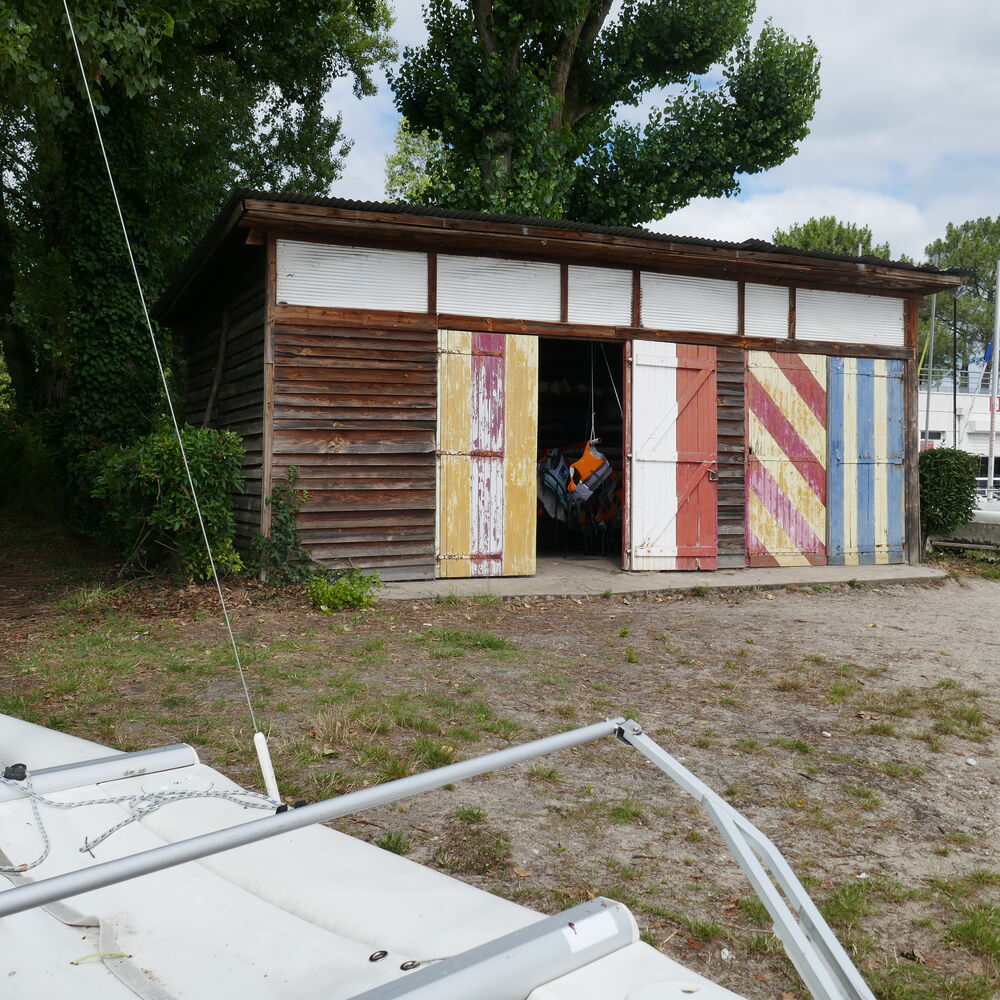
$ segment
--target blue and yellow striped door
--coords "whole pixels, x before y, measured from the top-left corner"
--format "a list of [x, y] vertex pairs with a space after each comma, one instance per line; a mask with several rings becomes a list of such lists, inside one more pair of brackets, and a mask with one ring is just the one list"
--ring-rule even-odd
[[904, 446], [903, 361], [831, 357], [828, 361], [828, 481], [827, 485], [828, 563], [842, 565], [901, 563], [904, 557]]

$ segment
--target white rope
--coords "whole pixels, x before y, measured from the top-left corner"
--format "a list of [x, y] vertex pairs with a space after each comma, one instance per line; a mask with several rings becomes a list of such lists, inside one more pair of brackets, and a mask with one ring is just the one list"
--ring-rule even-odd
[[623, 417], [623, 408], [622, 404], [609, 363], [605, 349], [605, 345], [601, 344], [602, 355], [609, 375], [609, 379], [613, 390], [620, 413]]
[[58, 801], [36, 792], [29, 773], [23, 781], [0, 777], [0, 782], [30, 798], [34, 818], [43, 845], [41, 854], [34, 861], [18, 865], [0, 866], [0, 873], [23, 873], [39, 866], [45, 861], [51, 850], [50, 840], [38, 808], [39, 803], [54, 809], [66, 810], [99, 805], [119, 805], [130, 809], [130, 815], [92, 839], [85, 839], [81, 852], [89, 852], [120, 830], [172, 802], [194, 799], [217, 799], [231, 802], [245, 808], [273, 810], [281, 806], [280, 801], [250, 790], [222, 791], [187, 789], [168, 789], [117, 796], [98, 797], [79, 801]]
[[186, 452], [151, 320], [109, 161], [67, 0], [62, 0], [75, 53], [83, 82], [120, 223], [128, 256], [130, 262], [175, 435], [177, 441], [216, 589], [254, 730], [259, 731], [245, 674], [217, 570]]

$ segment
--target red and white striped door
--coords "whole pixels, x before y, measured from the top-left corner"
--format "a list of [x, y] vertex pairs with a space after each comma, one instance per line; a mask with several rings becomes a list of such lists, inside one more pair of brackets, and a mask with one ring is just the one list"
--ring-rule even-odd
[[717, 476], [716, 355], [715, 348], [637, 340], [632, 344], [630, 475], [629, 491], [630, 523], [627, 568], [634, 570], [679, 570], [716, 569], [717, 565]]

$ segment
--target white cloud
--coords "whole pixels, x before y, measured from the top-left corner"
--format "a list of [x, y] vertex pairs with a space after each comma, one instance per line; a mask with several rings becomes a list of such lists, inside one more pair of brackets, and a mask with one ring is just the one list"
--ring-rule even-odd
[[904, 253], [919, 257], [925, 244], [938, 234], [917, 206], [902, 200], [857, 188], [817, 185], [791, 188], [781, 192], [760, 194], [746, 199], [697, 199], [685, 208], [648, 227], [671, 235], [696, 236], [735, 242], [751, 239], [770, 241], [776, 228], [787, 229], [791, 224], [804, 221], [813, 216], [833, 215], [843, 220], [870, 226], [878, 241], [890, 243], [894, 255]]
[[[655, 227], [662, 230], [728, 239], [769, 238], [774, 228], [828, 213], [871, 226], [878, 241], [889, 241], [894, 251], [919, 256], [927, 242], [943, 233], [945, 223], [1000, 213], [996, 184], [1000, 168], [1000, 58], [1000, 5], [993, 0], [954, 0], [944, 8], [931, 0], [841, 0], [828, 4], [790, 0], [759, 0], [757, 26], [767, 17], [799, 39], [811, 35], [821, 53], [823, 93], [809, 135], [796, 156], [768, 173], [744, 178], [742, 197], [713, 203], [699, 200]], [[382, 80], [378, 97], [357, 101], [344, 81], [331, 91], [330, 105], [343, 111], [346, 134], [355, 140], [337, 195], [376, 200], [384, 196], [384, 158], [391, 149], [397, 118], [388, 85]], [[419, 5], [410, 0], [397, 0], [396, 36], [401, 46], [418, 44], [425, 35]]]

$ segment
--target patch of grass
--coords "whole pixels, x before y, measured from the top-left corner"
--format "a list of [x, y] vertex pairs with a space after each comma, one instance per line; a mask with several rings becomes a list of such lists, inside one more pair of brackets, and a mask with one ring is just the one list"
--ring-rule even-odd
[[630, 626], [624, 626], [619, 630], [618, 635], [623, 638], [630, 636]]
[[387, 830], [379, 837], [372, 842], [377, 846], [382, 849], [398, 855], [406, 855], [412, 850], [413, 844], [409, 837], [400, 831], [392, 830]]
[[876, 722], [866, 727], [863, 732], [872, 735], [884, 736], [894, 738], [899, 738], [899, 734], [895, 726], [889, 722]]
[[843, 701], [859, 690], [859, 686], [856, 682], [846, 681], [841, 681], [833, 683], [829, 690], [828, 698], [830, 702], [835, 704]]
[[739, 908], [749, 920], [760, 926], [769, 926], [772, 921], [763, 902], [757, 896], [741, 897], [737, 902]]
[[1000, 906], [990, 903], [982, 903], [963, 909], [960, 919], [950, 925], [945, 934], [945, 939], [987, 959], [995, 969], [1000, 968]]
[[683, 922], [690, 935], [700, 941], [709, 942], [722, 937], [725, 933], [725, 928], [714, 920], [708, 919], [695, 919], [685, 918]]
[[692, 596], [703, 597], [707, 596], [710, 591], [709, 587], [705, 585], [696, 585], [689, 589]]
[[484, 822], [487, 818], [487, 814], [483, 809], [473, 806], [461, 806], [456, 809], [453, 815], [458, 820], [471, 824]]
[[947, 976], [926, 965], [909, 962], [897, 962], [884, 968], [877, 968], [867, 972], [866, 977], [876, 996], [883, 1000], [990, 1000], [994, 997], [995, 982], [983, 976]]
[[456, 752], [454, 747], [426, 737], [418, 737], [414, 742], [411, 752], [412, 757], [426, 768], [431, 769], [442, 767], [454, 762]]
[[756, 753], [762, 749], [762, 744], [758, 741], [754, 739], [745, 738], [736, 740], [732, 743], [734, 748], [749, 754]]
[[527, 774], [533, 780], [539, 781], [552, 784], [559, 783], [562, 779], [560, 772], [554, 768], [546, 768], [540, 765], [534, 765], [528, 769]]
[[625, 651], [626, 661], [629, 663], [636, 664], [640, 662], [635, 649], [629, 646]]
[[496, 608], [501, 606], [503, 602], [501, 597], [495, 594], [487, 593], [483, 593], [472, 596], [473, 602], [482, 607], [491, 608]]
[[616, 804], [612, 805], [609, 811], [609, 817], [612, 823], [618, 824], [635, 823], [643, 823], [645, 819], [641, 806], [638, 802], [630, 799], [626, 799]]
[[456, 592], [452, 591], [445, 595], [439, 595], [435, 596], [434, 601], [436, 604], [446, 606], [455, 606], [459, 605], [463, 602]]
[[805, 755], [811, 754], [815, 752], [815, 748], [808, 741], [800, 739], [793, 739], [780, 737], [770, 741], [770, 745], [790, 750]]
[[804, 682], [801, 678], [796, 676], [790, 677], [781, 676], [775, 684], [775, 689], [782, 692], [795, 691], [802, 689], [804, 686]]
[[842, 790], [856, 802], [860, 808], [866, 811], [873, 811], [882, 805], [882, 799], [871, 789], [865, 786], [847, 783], [842, 786]]

